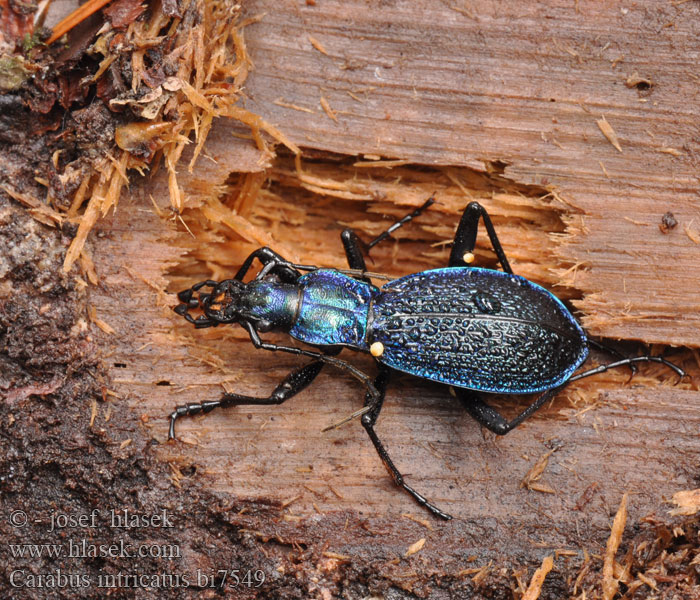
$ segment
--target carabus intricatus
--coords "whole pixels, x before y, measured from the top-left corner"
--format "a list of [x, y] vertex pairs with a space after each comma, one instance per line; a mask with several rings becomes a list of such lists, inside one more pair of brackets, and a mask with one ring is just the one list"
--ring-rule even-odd
[[[340, 235], [350, 269], [345, 271], [291, 263], [265, 246], [251, 253], [233, 278], [222, 281], [203, 281], [177, 294], [181, 302], [174, 310], [198, 328], [210, 327], [225, 323], [239, 323], [247, 330], [254, 347], [309, 357], [313, 361], [293, 371], [265, 398], [226, 393], [220, 399], [178, 406], [170, 416], [169, 438], [173, 438], [175, 422], [179, 417], [209, 412], [219, 406], [281, 404], [309, 386], [326, 363], [347, 371], [365, 384], [366, 392], [361, 421], [379, 455], [397, 485], [403, 488], [420, 504], [442, 519], [452, 518], [408, 485], [394, 464], [374, 430], [392, 371], [399, 371], [450, 386], [474, 419], [496, 434], [505, 434], [525, 420], [570, 382], [620, 366], [635, 368], [635, 362], [663, 363], [683, 378], [685, 371], [661, 357], [645, 355], [622, 359], [573, 375], [588, 356], [589, 346], [601, 346], [587, 335], [561, 301], [545, 289], [513, 273], [486, 210], [477, 201], [467, 205], [457, 229], [447, 268], [425, 271], [390, 281], [380, 289], [370, 283], [363, 254], [434, 203], [432, 198], [366, 245], [350, 228]], [[541, 394], [521, 414], [509, 421], [481, 398], [482, 393], [517, 394]], [[471, 267], [480, 218], [484, 225], [503, 271]], [[344, 348], [369, 353], [376, 358], [378, 373], [374, 379], [336, 356]], [[263, 342], [259, 333], [280, 329], [296, 339], [318, 349], [312, 350]], [[256, 257], [264, 266], [249, 283], [242, 282]], [[199, 307], [204, 313], [195, 319], [188, 311]]]

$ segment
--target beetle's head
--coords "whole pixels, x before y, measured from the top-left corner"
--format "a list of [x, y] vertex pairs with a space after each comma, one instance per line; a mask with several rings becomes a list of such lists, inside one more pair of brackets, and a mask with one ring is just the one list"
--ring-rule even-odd
[[[204, 281], [178, 293], [178, 297], [181, 303], [174, 308], [175, 312], [183, 317], [197, 328], [213, 327], [223, 323], [234, 323], [241, 320], [241, 299], [245, 289], [245, 284], [235, 279], [230, 279], [219, 282], [213, 281]], [[190, 314], [190, 310], [201, 309], [203, 314], [195, 318]], [[199, 291], [205, 287], [212, 288], [211, 292]]]

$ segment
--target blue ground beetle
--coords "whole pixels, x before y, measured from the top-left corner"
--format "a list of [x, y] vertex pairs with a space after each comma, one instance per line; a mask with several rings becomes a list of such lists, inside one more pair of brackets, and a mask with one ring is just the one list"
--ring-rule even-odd
[[[174, 438], [175, 422], [179, 417], [209, 412], [215, 408], [237, 405], [279, 405], [309, 386], [326, 363], [345, 370], [361, 381], [366, 389], [362, 424], [394, 482], [435, 515], [444, 519], [452, 518], [407, 484], [374, 430], [392, 370], [403, 372], [450, 386], [474, 419], [496, 434], [505, 434], [526, 419], [570, 382], [623, 365], [634, 369], [637, 362], [658, 362], [670, 367], [682, 378], [683, 370], [662, 358], [649, 355], [625, 358], [573, 375], [587, 358], [590, 346], [601, 346], [589, 338], [563, 303], [545, 289], [513, 273], [486, 210], [476, 201], [466, 207], [456, 233], [447, 268], [425, 271], [390, 281], [380, 289], [370, 283], [363, 254], [434, 203], [432, 198], [367, 244], [348, 228], [340, 234], [350, 269], [345, 271], [291, 263], [265, 246], [251, 253], [232, 280], [203, 281], [177, 294], [181, 302], [174, 310], [198, 328], [237, 322], [247, 330], [254, 347], [309, 357], [314, 360], [290, 373], [267, 398], [225, 393], [220, 399], [178, 406], [170, 416], [169, 438]], [[482, 400], [481, 393], [540, 394], [528, 408], [510, 421]], [[480, 218], [484, 225], [503, 271], [471, 267]], [[378, 373], [374, 379], [336, 356], [343, 348], [369, 353], [376, 358]], [[296, 340], [314, 346], [316, 351], [264, 342], [258, 334], [272, 330], [283, 330]], [[264, 266], [249, 283], [242, 282], [256, 258]], [[204, 313], [195, 318], [188, 311], [198, 308]]]

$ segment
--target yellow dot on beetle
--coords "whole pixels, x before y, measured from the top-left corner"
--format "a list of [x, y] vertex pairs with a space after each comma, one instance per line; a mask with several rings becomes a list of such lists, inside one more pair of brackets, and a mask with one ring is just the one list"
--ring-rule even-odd
[[463, 256], [462, 258], [465, 263], [470, 264], [474, 262], [475, 258], [474, 254], [470, 252], [466, 252]]
[[382, 343], [377, 341], [370, 345], [370, 354], [375, 357], [380, 357], [384, 352], [384, 346]]

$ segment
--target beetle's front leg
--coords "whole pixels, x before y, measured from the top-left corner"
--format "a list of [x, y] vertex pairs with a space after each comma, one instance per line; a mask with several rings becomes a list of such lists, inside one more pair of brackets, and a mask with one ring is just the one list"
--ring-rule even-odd
[[432, 504], [423, 496], [405, 483], [403, 475], [397, 469], [377, 435], [374, 428], [383, 404], [390, 371], [385, 367], [380, 366], [380, 371], [374, 383], [376, 394], [367, 394], [364, 406], [369, 406], [370, 410], [362, 416], [361, 422], [368, 434], [380, 458], [397, 486], [401, 487], [413, 497], [419, 505], [423, 506], [433, 514], [445, 520], [450, 520], [452, 517]]
[[268, 397], [255, 397], [229, 393], [225, 393], [219, 400], [185, 404], [177, 407], [170, 415], [170, 423], [168, 439], [175, 439], [175, 423], [178, 418], [195, 415], [200, 413], [206, 414], [219, 407], [224, 408], [229, 406], [248, 405], [275, 405], [280, 404], [291, 398], [310, 385], [324, 366], [323, 361], [314, 361], [304, 366], [291, 372], [274, 390]]
[[476, 242], [479, 219], [482, 219], [495, 252], [504, 272], [511, 274], [513, 273], [486, 209], [477, 202], [470, 202], [465, 209], [456, 232], [448, 264], [449, 267], [461, 267], [473, 261], [473, 252]]

